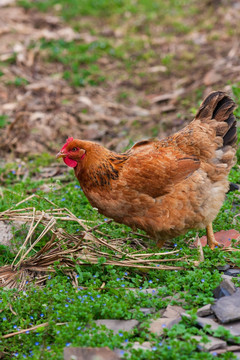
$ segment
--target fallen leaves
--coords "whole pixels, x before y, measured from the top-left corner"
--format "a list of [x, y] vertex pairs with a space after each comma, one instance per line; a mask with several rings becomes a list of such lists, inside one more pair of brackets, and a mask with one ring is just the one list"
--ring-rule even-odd
[[[221, 33], [221, 25], [224, 21], [227, 13], [235, 25], [239, 22], [237, 12], [233, 13], [230, 6], [226, 8], [226, 14], [222, 14], [220, 10], [216, 9], [219, 25], [217, 32], [219, 39], [214, 40], [217, 46], [208, 46], [209, 38], [215, 34], [216, 29], [209, 33], [193, 29], [183, 37], [169, 38], [157, 35], [162, 31], [161, 25], [150, 24], [151, 37], [140, 30], [131, 38], [132, 43], [142, 41], [144, 52], [153, 51], [152, 57], [146, 61], [137, 61], [138, 52], [130, 51], [127, 47], [128, 42], [127, 38], [130, 27], [137, 21], [143, 22], [142, 19], [127, 18], [114, 29], [107, 23], [102, 26], [96, 25], [96, 30], [94, 35], [83, 26], [81, 31], [76, 32], [59, 18], [50, 13], [41, 13], [32, 9], [27, 11], [13, 4], [11, 0], [1, 0], [0, 61], [9, 61], [8, 66], [1, 68], [0, 105], [0, 113], [8, 117], [8, 125], [2, 129], [0, 136], [1, 155], [6, 157], [9, 152], [21, 157], [30, 153], [54, 152], [71, 135], [88, 140], [98, 141], [114, 150], [123, 151], [129, 144], [129, 139], [136, 141], [158, 135], [163, 136], [175, 131], [187, 121], [191, 120], [192, 116], [185, 117], [183, 107], [178, 105], [205, 85], [208, 92], [217, 84], [227, 90], [225, 82], [231, 79], [239, 81], [239, 47], [237, 39]], [[62, 78], [69, 65], [55, 61], [49, 62], [49, 49], [41, 47], [40, 40], [45, 42], [62, 40], [68, 42], [76, 42], [80, 44], [93, 44], [102, 40], [102, 36], [113, 48], [122, 47], [122, 59], [110, 57], [107, 51], [96, 62], [106, 79], [104, 86], [86, 86], [76, 89]], [[130, 73], [124, 66], [124, 59], [134, 62]], [[175, 116], [177, 110], [179, 117]]]
[[[240, 234], [237, 230], [233, 229], [229, 230], [222, 230], [218, 232], [214, 233], [215, 237], [215, 238], [219, 243], [220, 244], [224, 246], [222, 247], [229, 247], [231, 244], [231, 240], [234, 239], [240, 241]], [[200, 241], [203, 247], [207, 245], [207, 240], [206, 236], [204, 236], [200, 238]]]

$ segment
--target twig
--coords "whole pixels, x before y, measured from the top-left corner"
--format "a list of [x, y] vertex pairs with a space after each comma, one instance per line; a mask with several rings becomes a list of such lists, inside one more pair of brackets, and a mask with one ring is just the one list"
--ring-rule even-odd
[[[20, 330], [16, 332], [7, 334], [2, 336], [2, 338], [9, 338], [20, 334], [25, 333], [28, 331], [32, 331], [37, 329], [41, 327], [45, 327], [49, 325], [49, 323], [47, 322], [45, 323], [44, 323], [34, 326], [30, 328]], [[54, 324], [58, 326], [67, 324], [66, 322], [64, 323], [58, 323]]]

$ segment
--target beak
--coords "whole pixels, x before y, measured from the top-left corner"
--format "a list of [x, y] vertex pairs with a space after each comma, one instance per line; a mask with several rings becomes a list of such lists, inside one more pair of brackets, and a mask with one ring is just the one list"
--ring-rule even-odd
[[62, 158], [66, 156], [66, 154], [60, 151], [60, 152], [57, 153], [56, 158], [59, 159], [57, 158]]

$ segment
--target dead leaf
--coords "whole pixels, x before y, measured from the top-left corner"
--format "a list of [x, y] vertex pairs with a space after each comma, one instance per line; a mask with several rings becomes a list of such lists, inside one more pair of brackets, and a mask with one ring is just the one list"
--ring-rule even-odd
[[[214, 232], [215, 238], [219, 243], [220, 244], [224, 246], [222, 247], [227, 247], [231, 245], [231, 239], [237, 239], [240, 235], [240, 234], [237, 230], [233, 229], [225, 231], [225, 229], [215, 233]], [[204, 236], [200, 238], [200, 239], [202, 246], [206, 246], [207, 244], [207, 238], [208, 237]], [[198, 246], [195, 240], [194, 245]]]
[[213, 85], [217, 83], [222, 79], [221, 75], [215, 72], [215, 70], [211, 70], [204, 76], [203, 81], [204, 85], [209, 86]]

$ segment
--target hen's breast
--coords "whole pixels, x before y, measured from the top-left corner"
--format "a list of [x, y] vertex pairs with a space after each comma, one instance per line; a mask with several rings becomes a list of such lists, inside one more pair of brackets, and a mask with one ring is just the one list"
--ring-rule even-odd
[[195, 172], [188, 178], [173, 187], [171, 192], [165, 195], [155, 198], [138, 192], [128, 188], [124, 182], [116, 182], [109, 191], [96, 189], [86, 194], [92, 206], [98, 208], [99, 212], [104, 215], [113, 219], [117, 222], [125, 224], [133, 228], [139, 228], [145, 231], [150, 235], [158, 239], [165, 238], [171, 238], [184, 233], [193, 228], [201, 228], [205, 227], [214, 220], [224, 200], [225, 193], [228, 189], [228, 183], [227, 179], [223, 179], [213, 182], [209, 179], [208, 174], [201, 168]]
[[[189, 178], [174, 187], [171, 193], [165, 195], [155, 199], [153, 205], [148, 207], [143, 215], [137, 216], [127, 219], [129, 227], [135, 224], [152, 236], [158, 239], [163, 239], [172, 238], [185, 233], [191, 229], [199, 229], [205, 227], [215, 219], [221, 207], [228, 189], [228, 182], [226, 178], [219, 181], [213, 182], [209, 179], [207, 174], [203, 169], [199, 169]], [[144, 207], [144, 203], [140, 204]]]

